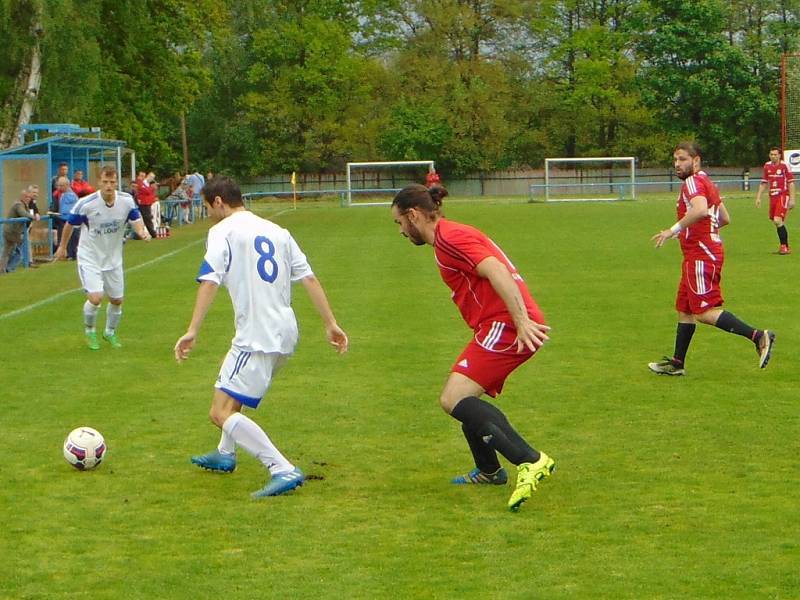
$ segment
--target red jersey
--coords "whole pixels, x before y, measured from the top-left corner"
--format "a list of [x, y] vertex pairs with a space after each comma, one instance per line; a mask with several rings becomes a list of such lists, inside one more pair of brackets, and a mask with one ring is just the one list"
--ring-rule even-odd
[[772, 163], [772, 161], [767, 161], [763, 168], [763, 174], [761, 182], [768, 184], [769, 192], [770, 197], [783, 196], [788, 196], [789, 184], [794, 181], [794, 177], [790, 168], [782, 161], [777, 164]]
[[86, 180], [76, 180], [74, 179], [71, 183], [71, 187], [73, 191], [80, 198], [93, 193], [96, 191]]
[[718, 189], [705, 172], [700, 171], [684, 180], [677, 203], [677, 215], [679, 220], [687, 213], [692, 199], [701, 196], [706, 198], [708, 205], [708, 214], [700, 220], [682, 231], [679, 235], [681, 249], [686, 260], [721, 260], [724, 255], [722, 241], [719, 235], [719, 211], [721, 200]]
[[443, 280], [452, 291], [452, 298], [463, 318], [471, 328], [477, 331], [482, 323], [493, 320], [503, 321], [512, 324], [513, 320], [504, 302], [492, 286], [489, 280], [478, 275], [476, 269], [477, 265], [486, 258], [492, 256], [498, 259], [508, 268], [522, 295], [530, 318], [539, 323], [544, 323], [544, 317], [526, 286], [522, 277], [500, 248], [482, 232], [473, 227], [441, 218], [435, 228], [434, 251], [436, 260]]
[[431, 188], [432, 186], [440, 183], [440, 177], [436, 171], [430, 171], [426, 177], [426, 187]]

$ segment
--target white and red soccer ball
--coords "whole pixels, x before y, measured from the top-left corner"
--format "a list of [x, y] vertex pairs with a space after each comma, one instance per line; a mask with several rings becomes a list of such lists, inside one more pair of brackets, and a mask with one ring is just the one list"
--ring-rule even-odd
[[96, 430], [90, 427], [80, 427], [71, 431], [64, 442], [63, 449], [63, 454], [66, 461], [79, 470], [89, 470], [94, 468], [102, 462], [107, 452], [107, 447], [103, 436]]

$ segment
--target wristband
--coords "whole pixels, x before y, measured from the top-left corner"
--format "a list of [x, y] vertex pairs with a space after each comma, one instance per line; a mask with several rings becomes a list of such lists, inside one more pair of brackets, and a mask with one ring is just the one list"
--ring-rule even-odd
[[680, 224], [680, 222], [676, 222], [670, 229], [674, 236], [675, 235], [679, 234], [683, 229], [683, 228]]

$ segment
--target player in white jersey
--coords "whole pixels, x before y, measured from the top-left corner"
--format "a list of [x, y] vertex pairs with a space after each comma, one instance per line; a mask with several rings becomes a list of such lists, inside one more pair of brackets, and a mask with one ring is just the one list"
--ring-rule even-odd
[[114, 348], [120, 348], [121, 344], [116, 334], [116, 329], [121, 319], [124, 290], [123, 261], [124, 225], [129, 221], [141, 239], [149, 240], [150, 236], [145, 227], [138, 209], [132, 197], [128, 194], [117, 190], [117, 172], [114, 167], [106, 166], [101, 170], [99, 182], [100, 190], [80, 199], [71, 210], [68, 221], [64, 226], [60, 243], [55, 255], [57, 260], [63, 260], [66, 256], [67, 245], [75, 227], [82, 227], [77, 253], [77, 264], [79, 276], [87, 297], [83, 310], [86, 340], [90, 349], [99, 350], [96, 329], [97, 315], [104, 293], [109, 299], [105, 329], [103, 337]]
[[191, 462], [211, 471], [232, 472], [236, 466], [235, 448], [239, 446], [257, 458], [270, 471], [270, 479], [264, 487], [253, 494], [256, 498], [283, 494], [303, 484], [304, 473], [283, 456], [260, 426], [241, 412], [243, 406], [256, 408], [269, 387], [274, 374], [293, 352], [298, 338], [297, 322], [291, 306], [291, 284], [300, 281], [323, 320], [328, 341], [341, 353], [347, 352], [348, 339], [344, 331], [338, 326], [323, 289], [299, 247], [288, 231], [273, 223], [257, 216], [244, 207], [239, 186], [229, 177], [216, 177], [203, 186], [202, 195], [210, 217], [218, 222], [209, 230], [206, 253], [197, 278], [200, 285], [191, 321], [186, 333], [177, 341], [174, 351], [178, 363], [186, 359], [194, 345], [201, 325], [220, 285], [227, 286], [233, 304], [236, 330], [230, 350], [224, 360], [217, 379], [209, 417], [223, 431], [217, 449], [204, 455], [192, 457]]

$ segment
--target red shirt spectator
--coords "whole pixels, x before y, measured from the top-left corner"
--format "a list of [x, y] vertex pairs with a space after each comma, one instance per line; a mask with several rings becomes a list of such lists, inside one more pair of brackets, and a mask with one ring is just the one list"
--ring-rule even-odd
[[77, 169], [74, 173], [74, 177], [71, 183], [71, 188], [79, 198], [86, 196], [97, 191], [88, 182], [83, 179], [83, 172]]
[[146, 181], [137, 180], [137, 194], [136, 198], [139, 205], [149, 206], [153, 204], [157, 201], [157, 189], [155, 183], [145, 180]]

